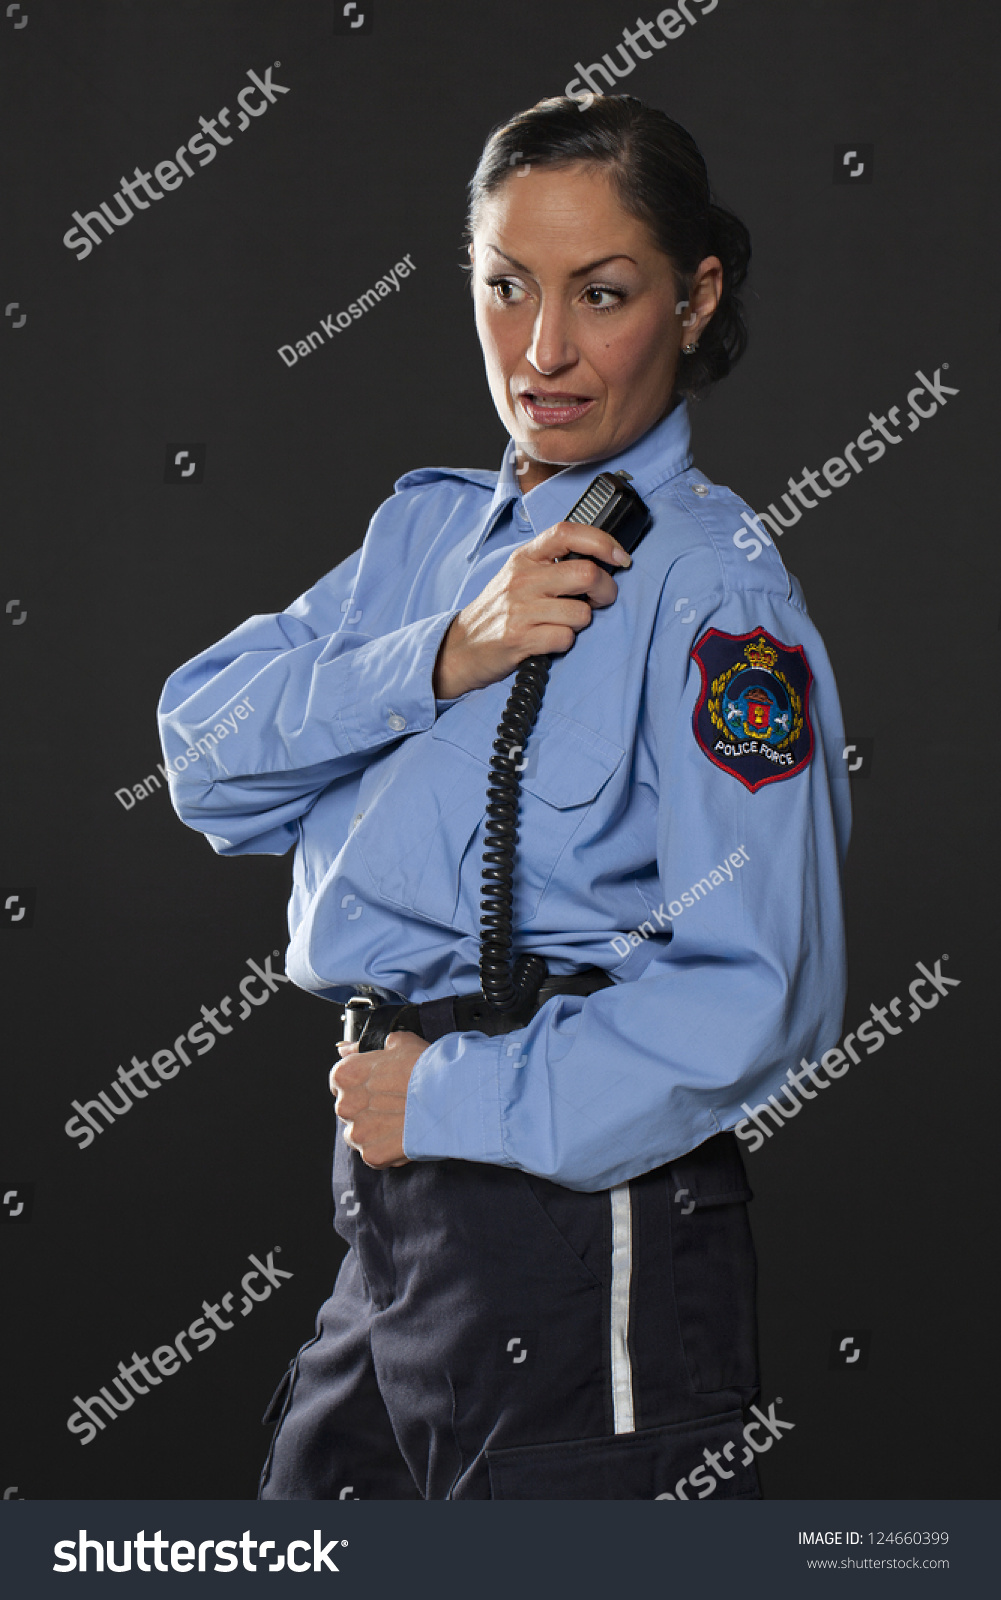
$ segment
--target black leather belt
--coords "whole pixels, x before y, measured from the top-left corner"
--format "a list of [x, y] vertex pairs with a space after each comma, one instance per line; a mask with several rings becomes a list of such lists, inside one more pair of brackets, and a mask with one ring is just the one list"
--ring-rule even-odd
[[527, 1022], [548, 999], [558, 994], [588, 995], [616, 982], [602, 968], [591, 966], [569, 975], [555, 975], [544, 978], [533, 1001], [511, 1011], [501, 1012], [490, 1006], [481, 991], [448, 996], [416, 1004], [407, 1002], [375, 1003], [374, 991], [362, 992], [347, 1002], [344, 1039], [358, 1039], [360, 1052], [382, 1049], [388, 1034], [393, 1031], [411, 1031], [431, 1043], [450, 1032], [476, 1031], [495, 1036], [513, 1031]]

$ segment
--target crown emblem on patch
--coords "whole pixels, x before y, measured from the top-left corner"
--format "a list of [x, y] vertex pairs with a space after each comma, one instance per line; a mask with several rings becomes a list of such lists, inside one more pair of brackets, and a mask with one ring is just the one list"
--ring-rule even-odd
[[752, 667], [770, 672], [778, 659], [778, 652], [767, 643], [763, 636], [746, 646], [744, 653]]

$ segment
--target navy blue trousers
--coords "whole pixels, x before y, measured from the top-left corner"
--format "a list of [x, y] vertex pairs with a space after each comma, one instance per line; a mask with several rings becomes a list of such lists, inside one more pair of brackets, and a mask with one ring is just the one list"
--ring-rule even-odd
[[452, 1160], [417, 1163], [376, 1173], [344, 1144], [339, 1123], [334, 1166], [335, 1226], [349, 1246], [331, 1295], [319, 1312], [315, 1337], [296, 1356], [265, 1418], [277, 1424], [259, 1490], [262, 1499], [698, 1498], [703, 1494], [709, 1451], [722, 1463], [715, 1498], [759, 1498], [757, 1473], [741, 1438], [742, 1409], [758, 1395], [754, 1256], [747, 1216], [749, 1192], [735, 1137], [721, 1133], [688, 1155], [616, 1188], [583, 1194], [509, 1168]]

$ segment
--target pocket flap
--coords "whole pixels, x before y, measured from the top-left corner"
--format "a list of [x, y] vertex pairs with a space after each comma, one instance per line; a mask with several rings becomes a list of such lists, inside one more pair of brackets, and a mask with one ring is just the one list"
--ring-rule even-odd
[[[742, 1413], [734, 1411], [631, 1433], [486, 1451], [493, 1499], [695, 1499], [713, 1494], [716, 1499], [758, 1499], [760, 1492], [754, 1458], [742, 1439]], [[718, 1480], [707, 1470], [704, 1450], [723, 1456], [729, 1446], [727, 1460], [732, 1476]]]
[[290, 1365], [281, 1379], [270, 1400], [261, 1420], [263, 1426], [274, 1425], [279, 1421], [290, 1386], [297, 1357]]
[[[525, 790], [560, 810], [591, 802], [623, 759], [624, 751], [601, 734], [543, 704], [525, 750], [521, 784]], [[503, 685], [503, 697], [482, 690], [457, 703], [439, 716], [431, 730], [433, 738], [453, 744], [488, 767], [510, 685], [506, 679]]]

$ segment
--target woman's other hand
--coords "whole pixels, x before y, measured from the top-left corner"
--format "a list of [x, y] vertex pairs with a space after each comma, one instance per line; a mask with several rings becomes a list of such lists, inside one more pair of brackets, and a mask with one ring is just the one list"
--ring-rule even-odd
[[571, 552], [627, 568], [632, 559], [609, 533], [583, 524], [560, 522], [517, 548], [481, 593], [455, 617], [441, 645], [433, 676], [433, 690], [437, 699], [451, 699], [505, 678], [528, 656], [561, 653], [570, 649], [579, 631], [590, 624], [593, 609], [612, 605], [618, 590], [614, 578], [590, 559], [561, 560]]
[[342, 1059], [330, 1070], [329, 1081], [331, 1093], [336, 1095], [335, 1112], [345, 1122], [344, 1137], [349, 1147], [358, 1151], [366, 1165], [379, 1170], [409, 1164], [403, 1149], [403, 1132], [408, 1084], [417, 1059], [429, 1042], [408, 1030], [388, 1033], [384, 1049], [359, 1053], [358, 1043], [340, 1042], [337, 1047]]

